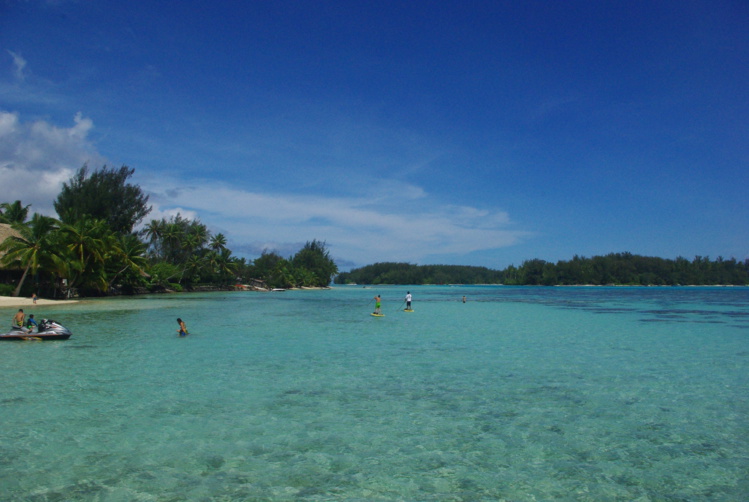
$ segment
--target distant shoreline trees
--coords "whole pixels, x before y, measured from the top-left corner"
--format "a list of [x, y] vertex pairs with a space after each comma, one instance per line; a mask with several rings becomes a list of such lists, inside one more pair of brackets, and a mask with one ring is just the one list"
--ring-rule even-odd
[[415, 265], [407, 263], [384, 262], [369, 265], [346, 272], [340, 273], [335, 279], [335, 284], [393, 284], [408, 285], [431, 284], [501, 284], [503, 279], [502, 272], [484, 267], [452, 265]]
[[325, 242], [314, 240], [308, 242], [292, 257], [286, 259], [274, 252], [265, 251], [247, 267], [247, 273], [255, 277], [262, 278], [267, 285], [272, 288], [317, 287], [328, 287], [338, 271], [337, 266], [329, 254]]
[[665, 286], [686, 285], [749, 285], [749, 260], [741, 262], [733, 258], [711, 260], [707, 257], [697, 256], [691, 261], [679, 256], [675, 260], [623, 253], [612, 253], [607, 255], [588, 258], [577, 256], [570, 260], [563, 260], [553, 263], [538, 259], [526, 260], [519, 266], [512, 265], [503, 270], [493, 270], [482, 267], [443, 265], [414, 265], [406, 263], [377, 263], [339, 274], [336, 278], [336, 284], [397, 284], [401, 285], [436, 284], [487, 284], [556, 286], [561, 285], [621, 285], [642, 286], [661, 285]]

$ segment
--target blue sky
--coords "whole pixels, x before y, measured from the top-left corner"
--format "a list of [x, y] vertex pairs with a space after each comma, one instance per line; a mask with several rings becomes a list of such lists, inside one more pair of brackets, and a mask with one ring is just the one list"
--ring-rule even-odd
[[704, 256], [749, 259], [749, 5], [744, 1], [408, 1], [141, 2], [0, 0], [0, 201], [22, 200], [38, 212], [54, 214], [52, 203], [63, 183], [86, 162], [92, 167], [128, 165], [136, 170], [133, 180], [150, 196], [154, 219], [178, 213], [202, 220], [214, 233], [224, 232], [234, 253], [252, 259], [265, 248], [289, 256], [310, 239], [324, 240], [342, 270], [379, 261], [481, 265], [499, 269], [534, 257], [551, 261], [623, 251], [666, 258]]

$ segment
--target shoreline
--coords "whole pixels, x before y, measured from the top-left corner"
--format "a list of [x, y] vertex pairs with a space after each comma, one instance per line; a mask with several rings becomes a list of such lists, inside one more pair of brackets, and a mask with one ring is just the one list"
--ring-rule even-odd
[[[371, 289], [375, 287], [404, 287], [408, 286], [453, 287], [464, 287], [479, 286], [504, 287], [575, 288], [669, 288], [736, 288], [749, 287], [749, 285], [733, 285], [729, 284], [713, 285], [680, 285], [676, 286], [666, 285], [619, 285], [615, 284], [607, 285], [582, 284], [572, 285], [556, 285], [548, 286], [534, 285], [508, 286], [501, 284], [422, 284], [418, 285], [382, 284], [377, 285], [345, 284], [336, 284], [332, 286], [318, 287], [299, 287], [283, 289], [283, 291], [326, 290], [334, 289], [338, 287], [353, 287], [367, 289]], [[0, 308], [32, 308], [36, 306], [48, 306], [80, 303], [85, 300], [80, 299], [60, 300], [37, 298], [36, 305], [30, 297], [20, 297], [0, 296]], [[173, 294], [177, 295], [206, 292], [207, 291], [185, 291], [181, 292], [171, 291], [162, 291], [160, 292], [152, 292], [130, 295], [111, 295], [103, 298], [139, 297], [140, 296], [162, 294]], [[215, 292], [224, 291], [253, 292], [270, 293], [271, 289], [250, 288], [246, 289], [237, 289], [215, 290]]]
[[11, 307], [17, 307], [21, 308], [32, 307], [39, 305], [56, 305], [77, 303], [81, 300], [54, 300], [41, 298], [37, 298], [36, 305], [30, 297], [18, 297], [0, 296], [0, 308]]

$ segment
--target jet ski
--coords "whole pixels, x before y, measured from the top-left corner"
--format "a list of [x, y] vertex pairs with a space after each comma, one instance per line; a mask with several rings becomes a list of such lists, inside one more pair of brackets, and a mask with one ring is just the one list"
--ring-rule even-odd
[[70, 330], [53, 320], [42, 319], [38, 324], [37, 331], [29, 331], [28, 329], [14, 326], [9, 333], [0, 334], [0, 340], [66, 340], [73, 334]]

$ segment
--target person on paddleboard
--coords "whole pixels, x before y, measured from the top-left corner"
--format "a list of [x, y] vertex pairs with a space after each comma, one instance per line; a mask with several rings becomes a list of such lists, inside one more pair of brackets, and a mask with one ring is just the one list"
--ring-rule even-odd
[[379, 294], [374, 297], [375, 303], [375, 309], [374, 313], [377, 314], [381, 314], [381, 298]]
[[406, 304], [406, 310], [411, 310], [411, 306], [412, 296], [409, 291], [406, 296], [405, 298]]

